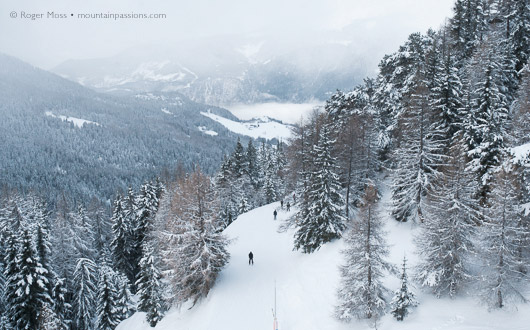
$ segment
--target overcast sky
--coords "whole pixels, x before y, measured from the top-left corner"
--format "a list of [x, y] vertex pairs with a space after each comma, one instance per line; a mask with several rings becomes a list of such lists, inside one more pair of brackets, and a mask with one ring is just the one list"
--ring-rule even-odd
[[[419, 31], [424, 32], [430, 27], [438, 28], [450, 14], [454, 0], [236, 0], [0, 0], [0, 51], [18, 57], [42, 68], [49, 69], [65, 60], [111, 56], [130, 47], [142, 44], [169, 44], [178, 40], [229, 34], [256, 35], [262, 34], [291, 36], [296, 35], [310, 36], [314, 33], [327, 30], [339, 30], [355, 22], [367, 22], [372, 28], [358, 33], [373, 33], [374, 38], [391, 36], [395, 43], [391, 45], [386, 42], [381, 45], [383, 51], [390, 52], [395, 50], [396, 45], [401, 44], [408, 34]], [[166, 18], [154, 19], [79, 19], [77, 14], [104, 13], [166, 14]], [[46, 19], [47, 13], [66, 14], [67, 18]], [[39, 19], [21, 18], [22, 14], [45, 14]]]

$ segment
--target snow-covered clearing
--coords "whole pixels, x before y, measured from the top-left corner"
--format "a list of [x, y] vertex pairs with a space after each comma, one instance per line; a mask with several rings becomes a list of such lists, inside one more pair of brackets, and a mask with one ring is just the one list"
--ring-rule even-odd
[[[277, 282], [277, 310], [280, 330], [326, 330], [371, 329], [365, 321], [355, 321], [348, 324], [337, 321], [332, 314], [336, 301], [335, 292], [340, 282], [338, 267], [342, 261], [341, 250], [344, 246], [343, 240], [328, 243], [315, 253], [308, 255], [292, 250], [293, 230], [279, 234], [278, 228], [282, 221], [295, 212], [279, 211], [278, 220], [273, 221], [273, 212], [275, 208], [279, 209], [279, 203], [273, 203], [245, 213], [226, 229], [225, 233], [234, 240], [230, 246], [231, 260], [207, 298], [189, 311], [185, 305], [181, 310], [171, 309], [155, 329], [161, 330], [273, 330], [272, 308], [274, 304], [274, 282]], [[437, 299], [428, 293], [423, 293], [416, 287], [415, 292], [421, 305], [403, 322], [398, 322], [388, 314], [378, 323], [378, 330], [491, 330], [495, 329], [516, 330], [528, 329], [530, 322], [530, 305], [519, 305], [517, 310], [490, 312], [473, 297], [455, 299]], [[391, 253], [389, 259], [399, 267], [406, 252], [410, 267], [416, 263], [417, 257], [414, 253], [413, 235], [418, 230], [411, 228], [411, 223], [396, 223], [386, 212], [385, 216]], [[121, 323], [117, 330], [146, 330], [151, 329], [144, 319], [144, 313], [136, 313], [133, 317]], [[400, 281], [394, 276], [390, 275], [384, 280], [389, 289], [396, 290]], [[387, 191], [380, 202], [383, 208], [389, 211], [390, 195]], [[253, 251], [255, 263], [252, 267], [248, 265], [248, 252]]]
[[208, 128], [204, 126], [199, 126], [198, 129], [205, 134], [212, 136], [217, 136], [218, 134], [218, 133], [212, 130], [208, 130]]
[[52, 112], [50, 111], [46, 111], [45, 114], [46, 116], [60, 119], [60, 120], [69, 122], [73, 123], [75, 127], [81, 128], [86, 124], [91, 124], [99, 126], [99, 123], [96, 122], [83, 119], [61, 115], [56, 115]]
[[280, 120], [285, 123], [298, 124], [302, 118], [306, 119], [315, 108], [322, 106], [322, 102], [300, 103], [288, 103], [266, 102], [268, 103], [244, 104], [237, 104], [224, 106], [237, 117], [242, 120], [249, 120], [259, 116], [266, 116]]
[[201, 114], [219, 123], [224, 126], [229, 130], [235, 133], [251, 137], [256, 139], [259, 138], [271, 139], [276, 138], [284, 140], [284, 141], [290, 138], [292, 134], [291, 126], [272, 120], [267, 117], [260, 118], [244, 122], [237, 122], [209, 112], [201, 112]]
[[526, 160], [530, 159], [530, 143], [528, 143], [509, 149], [512, 154], [514, 158], [513, 162], [523, 162]]
[[166, 114], [171, 115], [173, 115], [173, 113], [165, 108], [162, 108], [161, 111]]

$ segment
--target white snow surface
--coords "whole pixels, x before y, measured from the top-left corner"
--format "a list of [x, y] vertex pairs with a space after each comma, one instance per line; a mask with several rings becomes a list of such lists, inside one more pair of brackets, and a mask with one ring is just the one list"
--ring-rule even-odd
[[273, 120], [267, 117], [255, 118], [255, 119], [243, 122], [237, 122], [209, 112], [201, 112], [201, 114], [221, 124], [231, 131], [235, 133], [256, 138], [261, 138], [270, 139], [277, 138], [285, 141], [292, 137], [292, 126]]
[[212, 130], [208, 130], [208, 128], [204, 126], [199, 126], [198, 129], [205, 134], [212, 136], [217, 136], [218, 134], [217, 132]]
[[50, 111], [46, 111], [45, 114], [47, 116], [60, 119], [63, 121], [72, 122], [76, 127], [81, 128], [86, 124], [91, 124], [99, 126], [99, 123], [96, 122], [83, 119], [61, 115], [56, 115], [52, 112]]
[[315, 102], [303, 103], [283, 103], [273, 102], [250, 104], [234, 104], [223, 106], [241, 120], [249, 120], [256, 117], [258, 113], [261, 116], [266, 116], [280, 120], [285, 123], [294, 124], [299, 124], [301, 120], [306, 120], [315, 109], [322, 109], [322, 102], [313, 101]]
[[[342, 239], [325, 245], [318, 251], [308, 255], [293, 250], [293, 229], [283, 233], [278, 232], [279, 223], [295, 213], [295, 209], [288, 213], [279, 209], [278, 202], [244, 213], [224, 231], [233, 241], [229, 248], [231, 256], [230, 262], [221, 273], [215, 286], [207, 298], [188, 311], [189, 306], [170, 310], [155, 329], [162, 330], [273, 330], [274, 282], [277, 282], [277, 313], [280, 330], [323, 330], [372, 329], [366, 321], [340, 322], [333, 317], [334, 307], [337, 303], [336, 291], [340, 281], [339, 267], [343, 259], [340, 251], [345, 247]], [[437, 299], [432, 294], [414, 289], [420, 304], [403, 322], [398, 322], [388, 313], [378, 323], [378, 330], [494, 330], [527, 330], [530, 323], [530, 308], [529, 304], [516, 306], [519, 310], [490, 311], [473, 297], [454, 299]], [[409, 223], [397, 223], [384, 211], [390, 247], [389, 260], [399, 267], [405, 252], [411, 268], [418, 258], [414, 252], [413, 236], [418, 230]], [[117, 326], [117, 330], [150, 330], [143, 313], [137, 313]], [[388, 275], [385, 279], [385, 285], [393, 291], [398, 289], [400, 282], [394, 275]], [[383, 209], [389, 210], [389, 193], [386, 192], [381, 203]], [[255, 263], [252, 267], [248, 265], [248, 252], [253, 251]], [[273, 220], [273, 210], [278, 209], [278, 220]]]
[[166, 114], [171, 115], [173, 115], [173, 113], [165, 108], [162, 108], [161, 111]]
[[513, 161], [516, 163], [523, 162], [530, 160], [530, 143], [528, 143], [509, 149], [514, 157]]

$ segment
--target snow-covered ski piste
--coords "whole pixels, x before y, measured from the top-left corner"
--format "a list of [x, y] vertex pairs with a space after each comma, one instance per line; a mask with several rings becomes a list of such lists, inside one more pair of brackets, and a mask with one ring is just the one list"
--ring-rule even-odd
[[[188, 305], [171, 309], [154, 329], [161, 330], [272, 330], [274, 325], [273, 309], [276, 283], [278, 330], [327, 330], [369, 329], [374, 326], [364, 321], [340, 322], [334, 316], [334, 309], [337, 303], [336, 293], [340, 280], [339, 266], [344, 262], [340, 251], [344, 249], [344, 240], [339, 240], [326, 244], [315, 253], [305, 254], [293, 250], [293, 229], [279, 231], [280, 225], [297, 210], [293, 208], [290, 213], [281, 209], [279, 202], [258, 208], [241, 215], [224, 232], [232, 241], [229, 247], [231, 258], [228, 265], [221, 273], [217, 282], [207, 297], [190, 309]], [[488, 330], [492, 329], [523, 330], [529, 329], [530, 319], [530, 304], [519, 305], [511, 310], [490, 311], [473, 296], [451, 300], [447, 298], [438, 299], [415, 285], [414, 290], [420, 305], [402, 322], [396, 321], [388, 312], [377, 324], [377, 329], [388, 330]], [[417, 230], [412, 228], [410, 223], [399, 223], [388, 216], [389, 197], [387, 192], [380, 203], [383, 208], [390, 251], [389, 261], [399, 268], [405, 252], [412, 270], [417, 260], [414, 250], [413, 237]], [[145, 313], [137, 313], [117, 326], [119, 330], [145, 330], [152, 329], [145, 320]], [[398, 289], [400, 283], [396, 275], [389, 274], [385, 279], [385, 285], [392, 291]], [[251, 250], [254, 255], [254, 265], [248, 265], [248, 255]], [[273, 220], [274, 209], [278, 210], [277, 221]]]

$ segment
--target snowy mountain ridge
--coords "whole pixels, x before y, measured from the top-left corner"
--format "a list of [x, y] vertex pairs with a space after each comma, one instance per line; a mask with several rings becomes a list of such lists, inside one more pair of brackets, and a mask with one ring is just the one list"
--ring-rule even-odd
[[[343, 263], [344, 240], [339, 240], [325, 245], [315, 253], [305, 254], [292, 250], [294, 230], [290, 229], [285, 232], [279, 230], [281, 223], [296, 212], [295, 207], [290, 213], [280, 209], [280, 204], [276, 202], [253, 210], [241, 215], [224, 232], [232, 241], [229, 250], [231, 257], [228, 265], [221, 273], [216, 284], [207, 298], [188, 311], [189, 305], [171, 309], [154, 329], [163, 330], [191, 329], [196, 330], [249, 330], [272, 329], [273, 321], [271, 310], [274, 305], [274, 288], [276, 283], [279, 330], [322, 330], [371, 329], [370, 325], [362, 321], [343, 323], [334, 318], [333, 313], [337, 303], [336, 292], [340, 282], [339, 266]], [[462, 330], [478, 329], [485, 330], [501, 329], [510, 330], [523, 330], [530, 321], [530, 309], [528, 305], [519, 305], [519, 311], [489, 311], [472, 297], [452, 299], [444, 298], [438, 299], [429, 293], [423, 293], [416, 287], [415, 292], [420, 304], [403, 322], [396, 321], [390, 314], [386, 314], [377, 325], [377, 329], [388, 330], [406, 329], [410, 330], [443, 329]], [[399, 265], [405, 253], [412, 269], [417, 261], [413, 239], [418, 230], [409, 223], [399, 223], [392, 219], [387, 211], [390, 201], [390, 194], [387, 190], [379, 204], [383, 211], [389, 243], [391, 248], [389, 259], [394, 265]], [[145, 319], [145, 313], [138, 312], [118, 326], [116, 330], [151, 330]], [[397, 290], [400, 280], [393, 274], [387, 274], [384, 283], [391, 290]], [[253, 251], [255, 264], [249, 267], [247, 254]], [[279, 210], [278, 221], [273, 220], [274, 209]]]
[[183, 41], [171, 46], [161, 45], [134, 48], [108, 58], [84, 60], [68, 60], [52, 70], [63, 77], [103, 92], [164, 92], [177, 91], [197, 102], [220, 106], [221, 105], [243, 103], [248, 104], [266, 102], [292, 102], [299, 103], [314, 99], [323, 100], [337, 88], [349, 88], [368, 72], [364, 60], [351, 61], [352, 58], [361, 58], [358, 49], [348, 42], [330, 43], [329, 40], [343, 40], [343, 37], [332, 35], [313, 39], [304, 43], [283, 43], [274, 38], [256, 37], [222, 37]]

